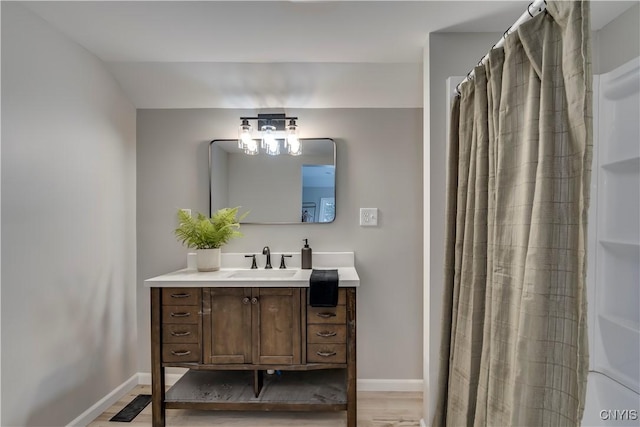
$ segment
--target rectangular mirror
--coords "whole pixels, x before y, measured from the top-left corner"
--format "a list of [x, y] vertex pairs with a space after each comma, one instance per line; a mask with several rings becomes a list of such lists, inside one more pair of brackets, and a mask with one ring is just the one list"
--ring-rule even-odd
[[336, 212], [335, 185], [336, 148], [334, 140], [327, 138], [301, 138], [302, 154], [296, 157], [285, 153], [274, 156], [261, 152], [256, 155], [248, 155], [238, 148], [238, 140], [213, 140], [210, 145], [210, 212], [216, 212], [219, 208], [241, 206], [241, 212], [249, 212], [242, 222], [246, 224], [284, 224], [329, 223], [334, 221]]

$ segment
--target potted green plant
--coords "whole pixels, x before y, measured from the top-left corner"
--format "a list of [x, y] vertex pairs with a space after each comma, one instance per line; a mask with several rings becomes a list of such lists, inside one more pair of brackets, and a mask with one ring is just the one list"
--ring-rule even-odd
[[239, 207], [233, 208], [223, 208], [214, 213], [210, 218], [200, 213], [194, 218], [190, 214], [183, 210], [178, 211], [179, 226], [175, 229], [175, 234], [180, 241], [186, 246], [190, 248], [196, 249], [197, 257], [197, 265], [198, 271], [216, 271], [220, 269], [220, 248], [225, 244], [229, 242], [232, 238], [242, 236], [242, 234], [238, 231], [240, 226], [239, 221], [243, 219], [248, 213], [243, 214], [239, 219], [237, 216]]

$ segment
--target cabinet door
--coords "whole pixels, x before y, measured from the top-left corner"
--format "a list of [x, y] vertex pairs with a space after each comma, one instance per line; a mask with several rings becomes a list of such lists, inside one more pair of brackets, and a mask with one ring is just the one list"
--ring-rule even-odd
[[290, 288], [253, 288], [253, 297], [252, 301], [256, 302], [253, 306], [253, 332], [254, 336], [253, 361], [258, 364], [301, 364], [301, 318], [300, 289]]
[[252, 363], [251, 349], [252, 345], [251, 319], [252, 315], [251, 288], [204, 288], [203, 321], [205, 362], [213, 364], [243, 364]]

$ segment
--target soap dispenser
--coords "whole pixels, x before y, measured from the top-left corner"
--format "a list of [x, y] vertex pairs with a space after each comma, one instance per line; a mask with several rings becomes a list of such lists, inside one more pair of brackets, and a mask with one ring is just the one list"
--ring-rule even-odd
[[304, 247], [301, 250], [301, 268], [304, 269], [312, 269], [312, 250], [309, 246], [308, 241], [308, 239], [302, 239], [305, 243]]

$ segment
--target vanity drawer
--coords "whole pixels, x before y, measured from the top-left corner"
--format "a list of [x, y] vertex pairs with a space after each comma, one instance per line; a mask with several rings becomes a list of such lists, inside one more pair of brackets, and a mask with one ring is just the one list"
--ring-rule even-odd
[[199, 334], [198, 333], [199, 329], [197, 324], [163, 324], [162, 329], [163, 339], [163, 343], [198, 343]]
[[309, 324], [307, 330], [307, 343], [346, 343], [346, 325], [334, 324]]
[[307, 306], [307, 324], [346, 324], [346, 308], [343, 304], [336, 307], [315, 307]]
[[188, 305], [200, 305], [200, 300], [199, 296], [201, 289], [199, 288], [162, 288], [162, 305], [179, 305], [183, 306]]
[[346, 344], [308, 344], [307, 349], [307, 362], [312, 363], [346, 363]]
[[[346, 305], [346, 289], [344, 288], [342, 288], [338, 290], [338, 300], [337, 305]], [[308, 300], [309, 296], [307, 296], [307, 303], [308, 305]], [[311, 293], [307, 292], [308, 295]]]
[[162, 309], [162, 322], [166, 323], [193, 324], [197, 324], [199, 321], [199, 306], [183, 306], [174, 305], [170, 306], [164, 306]]
[[163, 362], [200, 362], [200, 348], [198, 344], [164, 344], [162, 347], [162, 358]]

